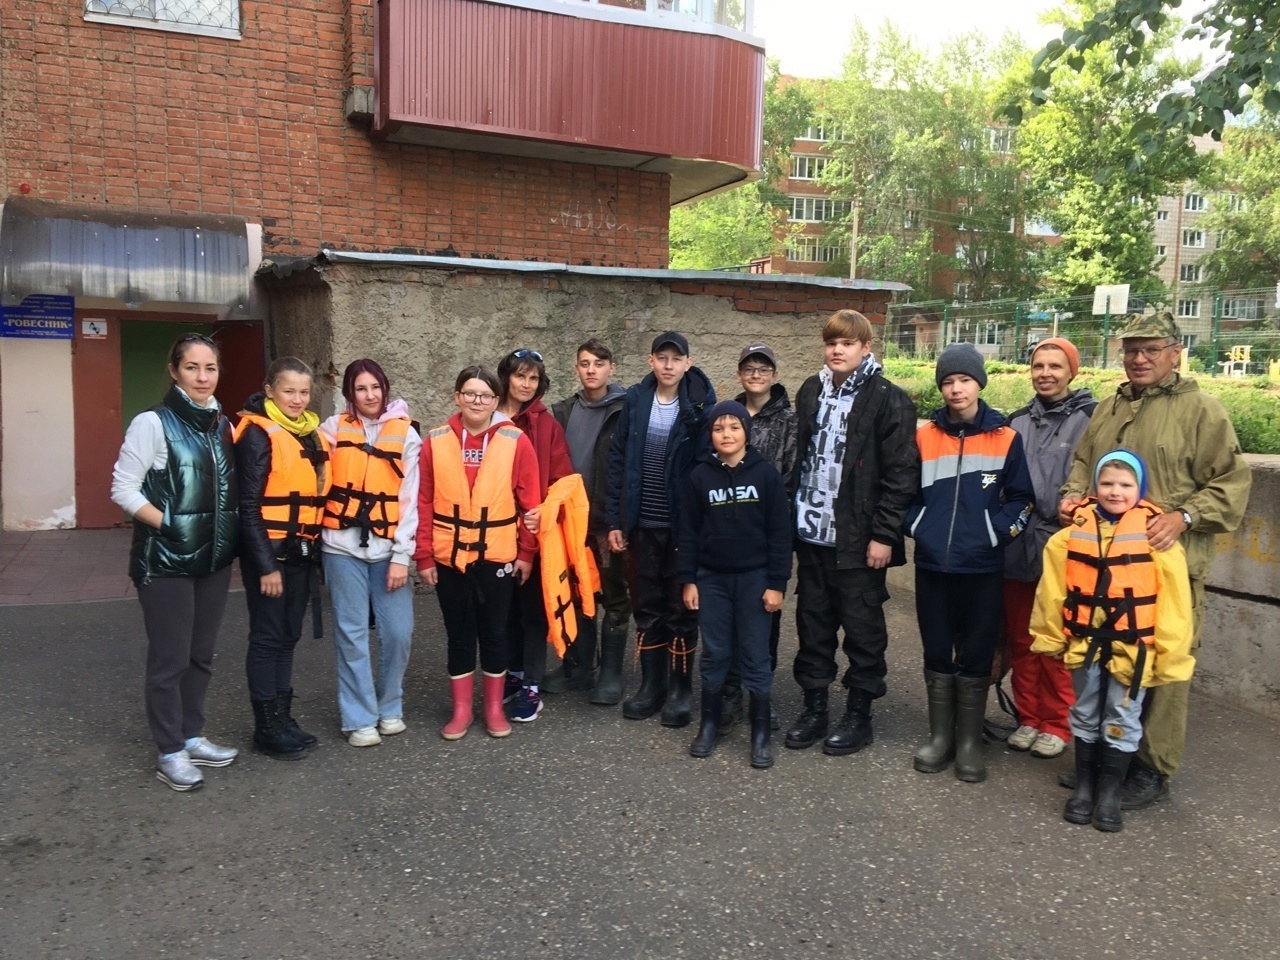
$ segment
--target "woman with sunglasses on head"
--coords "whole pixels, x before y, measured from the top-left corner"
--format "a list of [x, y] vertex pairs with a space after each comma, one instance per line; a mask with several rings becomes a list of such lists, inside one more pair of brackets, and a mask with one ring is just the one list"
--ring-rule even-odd
[[280, 357], [269, 366], [263, 390], [247, 399], [236, 432], [236, 458], [240, 476], [242, 542], [241, 571], [250, 619], [246, 671], [255, 720], [254, 745], [275, 760], [297, 760], [317, 744], [317, 738], [301, 728], [292, 717], [294, 649], [300, 639], [307, 606], [316, 588], [317, 545], [329, 483], [328, 445], [319, 429], [319, 416], [309, 409], [313, 377], [309, 366], [295, 357]]
[[199, 766], [223, 767], [235, 760], [238, 750], [213, 744], [203, 736], [206, 694], [211, 677], [215, 643], [223, 616], [239, 534], [237, 480], [230, 425], [214, 395], [221, 367], [218, 346], [207, 337], [190, 333], [179, 338], [170, 349], [167, 368], [172, 383], [161, 404], [133, 418], [114, 467], [111, 497], [133, 519], [134, 531], [129, 570], [142, 607], [147, 638], [145, 698], [149, 728], [159, 751], [155, 776], [176, 791], [190, 791], [204, 785]]
[[[380, 744], [383, 736], [403, 733], [403, 679], [410, 653], [413, 628], [413, 591], [407, 584], [417, 528], [418, 468], [422, 442], [412, 423], [404, 399], [390, 400], [389, 382], [381, 366], [369, 358], [351, 362], [344, 373], [342, 391], [348, 405], [344, 413], [329, 418], [319, 428], [331, 448], [331, 480], [321, 536], [325, 576], [333, 608], [341, 725], [350, 746], [365, 747]], [[370, 653], [370, 606], [378, 631], [378, 666], [376, 680]]]
[[447, 637], [453, 715], [441, 732], [448, 741], [464, 737], [473, 719], [472, 702], [478, 644], [486, 729], [492, 737], [506, 737], [512, 730], [503, 713], [503, 692], [508, 654], [506, 631], [509, 605], [517, 584], [529, 577], [536, 548], [537, 511], [541, 501], [537, 457], [530, 440], [497, 409], [501, 391], [497, 376], [479, 365], [464, 368], [455, 380], [454, 401], [458, 410], [445, 424], [430, 431], [422, 445], [419, 470], [419, 529], [414, 558], [423, 581], [436, 588]]
[[[557, 480], [574, 472], [563, 428], [541, 401], [550, 385], [541, 354], [531, 349], [518, 349], [505, 356], [499, 363], [497, 374], [502, 389], [499, 409], [529, 438], [536, 452], [539, 472], [539, 503], [545, 500], [549, 487]], [[522, 582], [511, 605], [508, 630], [510, 656], [505, 700], [515, 699], [511, 717], [518, 722], [533, 722], [542, 710], [540, 687], [545, 674], [548, 626], [538, 560], [535, 555], [530, 576]]]

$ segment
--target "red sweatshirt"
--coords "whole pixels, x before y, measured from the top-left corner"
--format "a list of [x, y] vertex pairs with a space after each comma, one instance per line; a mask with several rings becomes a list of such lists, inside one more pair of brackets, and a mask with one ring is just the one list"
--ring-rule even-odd
[[[432, 443], [425, 437], [420, 457], [419, 486], [419, 534], [415, 549], [414, 559], [419, 569], [429, 569], [435, 565], [431, 535], [434, 517], [434, 473]], [[517, 442], [512, 481], [517, 509], [522, 515], [540, 506], [543, 497], [536, 451], [525, 434]], [[481, 464], [486, 436], [500, 426], [510, 422], [504, 415], [495, 414], [487, 430], [479, 434], [467, 433], [463, 443], [464, 467], [469, 483], [473, 486]], [[517, 525], [518, 539], [518, 560], [531, 561], [537, 552], [537, 539], [522, 522]], [[463, 432], [460, 414], [454, 414], [447, 423], [462, 442]]]
[[549, 486], [558, 480], [575, 472], [571, 461], [564, 430], [540, 399], [534, 399], [526, 408], [512, 418], [512, 422], [528, 436], [536, 451], [541, 484], [540, 488], [541, 498], [545, 500]]

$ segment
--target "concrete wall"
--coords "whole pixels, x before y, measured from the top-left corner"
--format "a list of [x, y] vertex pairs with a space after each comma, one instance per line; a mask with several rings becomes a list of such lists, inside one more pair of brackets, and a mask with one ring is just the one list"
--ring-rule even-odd
[[[619, 363], [617, 382], [628, 386], [648, 373], [647, 358], [654, 335], [671, 328], [688, 336], [693, 361], [711, 377], [719, 396], [739, 393], [736, 371], [740, 349], [755, 339], [769, 342], [778, 354], [780, 378], [792, 392], [822, 365], [821, 326], [833, 310], [847, 307], [862, 310], [874, 321], [883, 317], [888, 292], [785, 284], [743, 281], [713, 284], [722, 295], [674, 291], [704, 289], [686, 280], [628, 279], [568, 274], [553, 277], [486, 270], [412, 268], [345, 264], [283, 278], [261, 278], [271, 309], [271, 341], [277, 354], [294, 351], [321, 371], [331, 370], [339, 388], [341, 372], [350, 361], [367, 355], [385, 365], [394, 393], [404, 396], [423, 425], [441, 422], [453, 411], [453, 380], [460, 369], [475, 362], [494, 367], [505, 352], [525, 346], [543, 353], [551, 382], [548, 400], [557, 400], [578, 389], [573, 370], [578, 344], [594, 335], [612, 347]], [[319, 408], [328, 415], [340, 401], [335, 389]]]
[[1245, 518], [1237, 532], [1217, 538], [1217, 556], [1208, 578], [1204, 627], [1195, 683], [1200, 691], [1280, 721], [1280, 456], [1247, 455], [1253, 474], [1253, 486]]
[[72, 394], [71, 340], [4, 338], [0, 340], [0, 402], [4, 411], [4, 454], [0, 486], [3, 490], [3, 528], [9, 530], [39, 530], [75, 527], [75, 454]]

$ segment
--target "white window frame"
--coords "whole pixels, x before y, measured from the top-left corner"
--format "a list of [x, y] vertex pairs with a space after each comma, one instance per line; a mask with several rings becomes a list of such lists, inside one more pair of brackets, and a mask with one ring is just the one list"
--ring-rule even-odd
[[1159, 222], [1163, 222], [1168, 220], [1169, 211], [1165, 210], [1156, 210], [1156, 220]]
[[790, 179], [810, 181], [819, 179], [829, 162], [829, 158], [825, 156], [812, 154], [797, 154], [792, 156]]
[[837, 200], [826, 197], [798, 196], [791, 196], [791, 211], [788, 219], [794, 222], [819, 223], [842, 219], [850, 213], [850, 202], [845, 200]]
[[920, 229], [921, 223], [921, 211], [917, 208], [909, 208], [904, 210], [903, 225], [903, 230], [915, 230]]
[[963, 281], [957, 281], [954, 285], [953, 291], [955, 300], [961, 302], [968, 302], [969, 294], [970, 283]]
[[1197, 263], [1180, 265], [1179, 281], [1185, 283], [1197, 283], [1201, 282], [1202, 274], [1202, 267]]
[[1200, 300], [1197, 298], [1187, 298], [1177, 300], [1177, 317], [1191, 319], [1195, 319], [1200, 317]]
[[[184, 22], [174, 19], [170, 6], [177, 6], [184, 10], [202, 0], [186, 0], [181, 4], [174, 4], [169, 0], [83, 0], [83, 16], [85, 21], [99, 23], [236, 40], [242, 39], [242, 12], [239, 0], [203, 0], [215, 8], [224, 6], [234, 9], [228, 11], [222, 25], [197, 22]], [[120, 7], [127, 7], [126, 12], [107, 12]]]
[[1228, 195], [1228, 211], [1232, 213], [1243, 213], [1248, 211], [1249, 207], [1249, 200], [1237, 193], [1232, 193]]
[[1254, 320], [1263, 319], [1266, 314], [1265, 302], [1262, 298], [1248, 297], [1233, 297], [1224, 299], [1222, 317], [1241, 320]]
[[805, 132], [795, 139], [820, 142], [838, 141], [843, 138], [843, 129], [841, 125], [832, 123], [829, 119], [821, 118], [813, 118]]
[[1156, 254], [1161, 257], [1166, 256], [1167, 246], [1162, 244], [1156, 246]]
[[788, 241], [786, 251], [786, 260], [793, 262], [818, 263], [835, 262], [841, 258], [842, 247], [822, 242], [822, 238], [801, 236], [795, 237]]
[[1011, 127], [993, 127], [986, 127], [988, 146], [991, 152], [1003, 155], [1007, 155], [1013, 153], [1014, 131]]
[[1182, 232], [1182, 244], [1183, 248], [1201, 249], [1205, 248], [1205, 235], [1203, 230], [1191, 229], [1184, 229]]
[[999, 325], [998, 321], [990, 320], [978, 322], [975, 326], [974, 343], [980, 345], [998, 345], [999, 341]]
[[1204, 195], [1197, 193], [1189, 193], [1184, 196], [1183, 210], [1187, 212], [1193, 212], [1200, 213], [1208, 210], [1208, 203], [1207, 199]]
[[1194, 348], [1198, 339], [1198, 335], [1194, 334], [1183, 334], [1180, 338], [1184, 350], [1188, 351]]

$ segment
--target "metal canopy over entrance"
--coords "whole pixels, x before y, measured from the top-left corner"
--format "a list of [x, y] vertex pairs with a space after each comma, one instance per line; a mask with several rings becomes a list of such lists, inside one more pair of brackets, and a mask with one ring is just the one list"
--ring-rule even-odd
[[130, 308], [152, 302], [212, 305], [245, 315], [249, 309], [250, 255], [245, 221], [231, 217], [160, 215], [84, 207], [12, 196], [4, 201], [0, 222], [0, 304], [14, 306], [33, 293], [111, 298]]

